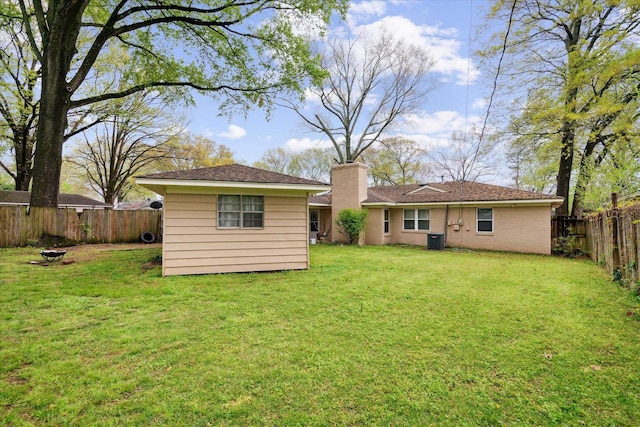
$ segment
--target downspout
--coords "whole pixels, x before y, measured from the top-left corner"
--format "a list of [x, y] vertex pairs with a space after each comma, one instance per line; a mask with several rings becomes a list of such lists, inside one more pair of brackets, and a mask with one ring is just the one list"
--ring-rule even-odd
[[448, 220], [449, 210], [449, 206], [447, 203], [445, 211], [444, 228], [444, 245], [446, 248], [447, 243], [448, 229]]

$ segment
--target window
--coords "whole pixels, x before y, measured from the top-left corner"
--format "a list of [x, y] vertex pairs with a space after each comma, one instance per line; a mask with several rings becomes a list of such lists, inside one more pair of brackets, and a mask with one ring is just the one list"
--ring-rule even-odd
[[309, 224], [310, 229], [309, 227], [310, 232], [319, 232], [319, 211], [317, 210], [310, 210], [309, 215], [309, 219], [310, 223]]
[[389, 234], [390, 232], [390, 211], [387, 209], [385, 209], [384, 212], [384, 232], [385, 234]]
[[223, 228], [259, 228], [263, 227], [264, 206], [264, 196], [223, 195], [218, 195], [218, 227]]
[[493, 232], [493, 208], [476, 208], [477, 218], [477, 232], [486, 232], [490, 233]]
[[404, 213], [403, 230], [429, 230], [429, 209], [405, 209]]

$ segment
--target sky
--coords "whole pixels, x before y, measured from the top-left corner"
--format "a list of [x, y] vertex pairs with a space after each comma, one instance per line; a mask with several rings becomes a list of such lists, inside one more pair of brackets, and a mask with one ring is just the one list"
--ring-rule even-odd
[[[392, 0], [388, 1], [352, 1], [346, 20], [341, 20], [329, 28], [330, 35], [348, 30], [352, 33], [365, 26], [372, 26], [382, 23], [395, 34], [426, 47], [435, 61], [432, 71], [439, 84], [424, 101], [419, 111], [410, 117], [409, 125], [403, 126], [402, 131], [394, 134], [418, 141], [426, 150], [435, 150], [448, 144], [452, 131], [468, 128], [474, 123], [481, 124], [486, 112], [486, 100], [489, 93], [486, 76], [482, 75], [471, 53], [480, 47], [475, 40], [476, 26], [481, 24], [484, 11], [489, 5], [488, 0]], [[267, 122], [264, 111], [257, 109], [245, 117], [240, 115], [230, 118], [217, 116], [217, 102], [205, 97], [196, 97], [196, 106], [186, 112], [189, 119], [188, 129], [191, 133], [205, 136], [229, 147], [233, 152], [236, 160], [251, 164], [259, 159], [266, 150], [281, 147], [299, 151], [307, 148], [332, 146], [327, 138], [303, 128], [297, 114], [285, 108], [276, 108]]]

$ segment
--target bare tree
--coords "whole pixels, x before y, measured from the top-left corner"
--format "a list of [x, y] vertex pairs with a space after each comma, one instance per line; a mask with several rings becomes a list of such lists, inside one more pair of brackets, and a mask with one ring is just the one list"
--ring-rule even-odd
[[93, 139], [89, 139], [87, 132], [83, 136], [83, 140], [77, 143], [72, 152], [65, 160], [76, 168], [85, 178], [88, 185], [108, 203], [114, 203], [125, 197], [132, 185], [131, 178], [153, 162], [160, 161], [168, 155], [164, 146], [177, 130], [166, 125], [166, 116], [157, 104], [157, 95], [141, 92], [118, 102], [117, 113], [93, 129]]
[[479, 139], [479, 134], [474, 128], [466, 134], [461, 131], [454, 131], [451, 136], [452, 144], [445, 149], [433, 152], [429, 156], [433, 162], [435, 167], [435, 172], [454, 181], [462, 182], [467, 181], [476, 182], [480, 177], [490, 174], [493, 169], [489, 157], [492, 148]]
[[425, 49], [393, 36], [389, 31], [385, 30], [375, 35], [363, 33], [351, 40], [346, 41], [335, 39], [328, 43], [327, 50], [322, 56], [322, 66], [329, 74], [321, 86], [311, 88], [312, 99], [317, 98], [321, 105], [312, 113], [290, 102], [284, 104], [296, 112], [310, 130], [327, 136], [334, 146], [338, 163], [346, 163], [358, 160], [362, 153], [378, 140], [385, 131], [400, 123], [405, 116], [417, 110], [424, 99], [435, 87], [435, 80], [428, 74], [435, 62]]

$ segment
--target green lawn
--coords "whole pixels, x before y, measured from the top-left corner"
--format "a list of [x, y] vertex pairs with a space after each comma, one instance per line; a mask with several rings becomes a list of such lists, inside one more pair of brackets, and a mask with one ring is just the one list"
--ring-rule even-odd
[[525, 255], [463, 251], [427, 251], [412, 247], [346, 247], [317, 245], [311, 249], [312, 268], [308, 271], [160, 278], [160, 268], [143, 269], [143, 265], [159, 256], [160, 249], [123, 250], [66, 256], [73, 264], [44, 267], [27, 263], [39, 257], [37, 249], [0, 249], [0, 425], [293, 425], [637, 425], [640, 413], [640, 301], [611, 281], [607, 274], [589, 261]]

